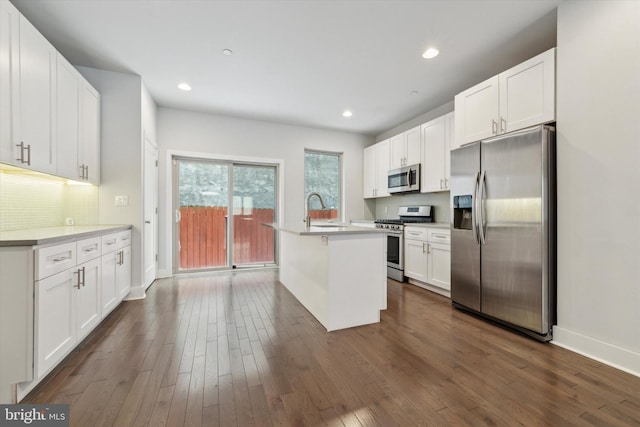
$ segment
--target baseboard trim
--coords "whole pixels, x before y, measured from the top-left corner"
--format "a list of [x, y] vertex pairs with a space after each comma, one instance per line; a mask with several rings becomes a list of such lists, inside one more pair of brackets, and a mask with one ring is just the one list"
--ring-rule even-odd
[[126, 301], [145, 299], [146, 297], [145, 287], [133, 287], [129, 293], [123, 300]]
[[160, 269], [162, 270], [157, 270], [156, 277], [156, 279], [162, 279], [166, 278], [173, 277], [173, 275], [172, 271], [164, 269]]
[[553, 339], [551, 343], [600, 362], [636, 376], [640, 377], [640, 354], [578, 333], [558, 326], [554, 326], [553, 331]]

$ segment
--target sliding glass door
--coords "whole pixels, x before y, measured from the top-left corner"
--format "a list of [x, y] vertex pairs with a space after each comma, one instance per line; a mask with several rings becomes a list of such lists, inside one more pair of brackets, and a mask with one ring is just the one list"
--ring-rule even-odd
[[274, 229], [264, 226], [265, 223], [274, 223], [276, 219], [276, 168], [272, 166], [242, 165], [233, 165], [233, 225], [232, 229], [233, 241], [233, 266], [242, 266], [270, 264], [275, 263], [275, 252]]
[[249, 164], [197, 159], [174, 158], [174, 205], [176, 218], [175, 235], [175, 271], [182, 272], [270, 265], [275, 263], [275, 245], [274, 230], [262, 224], [276, 222], [277, 190], [277, 167], [272, 165]]

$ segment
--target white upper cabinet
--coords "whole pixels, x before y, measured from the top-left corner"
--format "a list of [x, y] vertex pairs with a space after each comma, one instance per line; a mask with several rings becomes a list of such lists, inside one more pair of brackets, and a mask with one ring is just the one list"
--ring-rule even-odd
[[499, 75], [500, 83], [500, 133], [509, 132], [542, 123], [550, 122], [555, 120], [555, 49], [551, 49], [504, 72]]
[[79, 168], [84, 171], [84, 179], [96, 185], [100, 184], [100, 129], [101, 101], [100, 94], [82, 77], [80, 88], [80, 144], [78, 152]]
[[21, 14], [19, 25], [19, 82], [18, 87], [12, 89], [18, 91], [19, 111], [13, 111], [14, 117], [14, 155], [15, 159], [12, 163], [19, 166], [53, 174], [56, 173], [55, 117], [56, 89], [56, 51], [50, 43]]
[[450, 144], [453, 137], [453, 133], [454, 113], [453, 112], [437, 118], [426, 123], [421, 126], [422, 138], [422, 167], [421, 174], [422, 178], [421, 187], [421, 192], [436, 192], [449, 190], [450, 172]]
[[19, 38], [19, 13], [15, 7], [7, 1], [0, 1], [0, 161], [7, 163], [15, 163], [14, 154], [14, 124], [12, 120], [13, 112], [17, 107], [16, 103], [18, 98], [14, 90], [15, 84], [12, 82], [17, 81], [18, 72]]
[[375, 197], [376, 181], [376, 146], [368, 146], [363, 151], [363, 194], [364, 198], [371, 198]]
[[389, 195], [387, 184], [390, 158], [389, 160], [390, 150], [389, 141], [387, 140], [376, 144], [376, 192], [375, 197], [384, 197]]
[[394, 169], [406, 166], [420, 163], [421, 159], [421, 147], [420, 126], [417, 126], [390, 139], [390, 160], [389, 169]]
[[57, 61], [57, 88], [56, 121], [57, 135], [56, 139], [57, 151], [57, 175], [76, 180], [83, 180], [99, 184], [100, 95], [65, 58], [58, 54]]
[[454, 102], [455, 106], [456, 122], [456, 138], [458, 138], [458, 145], [479, 140], [488, 137], [497, 133], [499, 116], [499, 93], [498, 84], [499, 82], [498, 75], [455, 96]]
[[58, 53], [57, 58], [57, 102], [56, 109], [57, 113], [56, 124], [57, 132], [56, 136], [57, 146], [57, 175], [76, 180], [82, 179], [81, 171], [78, 165], [78, 149], [80, 141], [80, 79], [77, 70]]
[[555, 120], [555, 47], [473, 87], [455, 96], [455, 108], [456, 118], [455, 122], [456, 146], [458, 146], [492, 136]]
[[364, 198], [371, 198], [388, 196], [387, 183], [387, 173], [389, 169], [389, 139], [368, 147], [363, 150], [363, 192]]
[[38, 31], [11, 3], [5, 0], [0, 1], [0, 161], [18, 166], [77, 180], [85, 180], [99, 185], [100, 95], [80, 74]]

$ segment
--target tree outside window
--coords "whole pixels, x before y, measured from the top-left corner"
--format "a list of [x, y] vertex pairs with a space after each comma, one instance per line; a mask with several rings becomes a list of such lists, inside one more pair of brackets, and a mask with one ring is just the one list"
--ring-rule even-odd
[[310, 214], [312, 219], [336, 220], [341, 218], [342, 194], [341, 195], [342, 181], [342, 154], [309, 150], [305, 150], [305, 210], [306, 208], [306, 201], [309, 194], [316, 192], [322, 196], [326, 208], [323, 209], [317, 197], [312, 197], [310, 207]]

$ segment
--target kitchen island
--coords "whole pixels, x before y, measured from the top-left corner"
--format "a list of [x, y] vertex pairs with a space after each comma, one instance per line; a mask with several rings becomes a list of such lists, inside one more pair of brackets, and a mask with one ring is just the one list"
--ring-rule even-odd
[[280, 227], [272, 225], [280, 233], [280, 281], [325, 328], [329, 331], [380, 322], [380, 310], [386, 309], [387, 290], [386, 273], [386, 232], [376, 229], [325, 224], [308, 228], [302, 224], [298, 227]]

